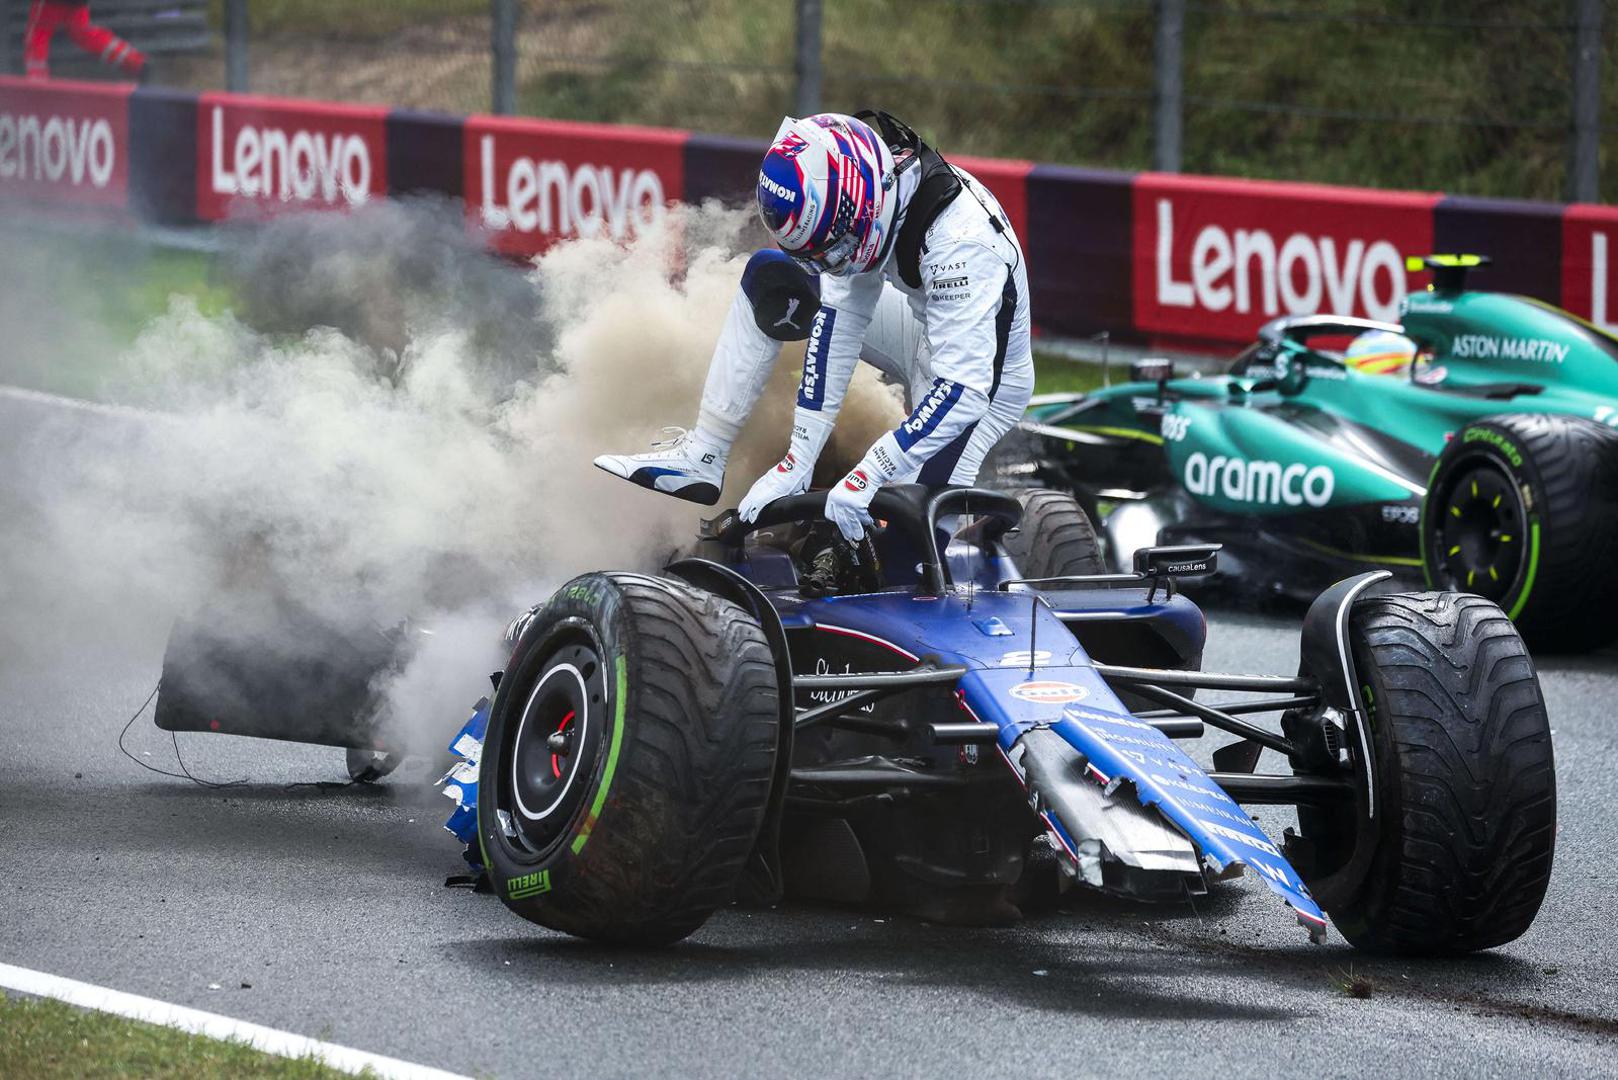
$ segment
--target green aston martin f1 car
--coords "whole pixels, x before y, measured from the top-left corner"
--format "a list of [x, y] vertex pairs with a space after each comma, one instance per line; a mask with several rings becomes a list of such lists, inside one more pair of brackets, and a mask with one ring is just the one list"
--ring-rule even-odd
[[1114, 562], [1151, 543], [1224, 543], [1226, 579], [1300, 597], [1353, 572], [1383, 568], [1434, 586], [1480, 594], [1502, 605], [1532, 644], [1549, 649], [1592, 648], [1618, 637], [1618, 338], [1562, 310], [1523, 296], [1468, 290], [1466, 274], [1488, 264], [1481, 256], [1428, 256], [1411, 263], [1434, 271], [1434, 285], [1405, 299], [1399, 326], [1342, 316], [1290, 316], [1271, 321], [1221, 376], [1178, 377], [1167, 360], [1132, 364], [1130, 381], [1091, 393], [1042, 396], [1033, 401], [1009, 470], [1030, 483], [1071, 488], [1101, 524]]

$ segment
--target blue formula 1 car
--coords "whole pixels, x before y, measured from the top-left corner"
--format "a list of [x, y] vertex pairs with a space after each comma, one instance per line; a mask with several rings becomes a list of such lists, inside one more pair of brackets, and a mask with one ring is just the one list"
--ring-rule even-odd
[[[1183, 900], [1246, 868], [1289, 907], [1317, 943], [1331, 921], [1359, 949], [1398, 954], [1455, 953], [1497, 946], [1523, 934], [1536, 914], [1552, 870], [1556, 781], [1548, 721], [1533, 666], [1513, 625], [1490, 600], [1456, 593], [1377, 594], [1378, 572], [1346, 580], [1322, 593], [1304, 618], [1296, 677], [1201, 672], [1206, 623], [1175, 580], [1214, 569], [1217, 548], [1143, 548], [1131, 573], [1103, 573], [1089, 522], [1070, 495], [906, 486], [881, 490], [871, 508], [880, 522], [842, 594], [805, 597], [802, 543], [823, 510], [823, 492], [782, 499], [749, 526], [730, 513], [706, 525], [696, 552], [657, 575], [594, 573], [576, 578], [511, 625], [511, 660], [455, 745], [467, 758], [452, 781], [466, 835], [504, 904], [526, 919], [585, 938], [655, 945], [683, 939], [732, 898], [772, 901], [784, 895], [881, 906], [948, 922], [998, 922], [1075, 884], [1146, 899]], [[1277, 839], [1260, 830], [1242, 804], [1295, 804], [1299, 824]], [[1235, 737], [1211, 753], [1211, 772], [1179, 747], [1213, 727]], [[1256, 771], [1266, 749], [1279, 770]]]

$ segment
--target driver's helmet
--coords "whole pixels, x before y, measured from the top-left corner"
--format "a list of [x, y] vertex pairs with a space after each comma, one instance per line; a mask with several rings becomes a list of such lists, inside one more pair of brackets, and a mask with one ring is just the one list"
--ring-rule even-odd
[[897, 199], [892, 153], [880, 136], [865, 122], [844, 114], [824, 113], [797, 120], [785, 119], [761, 165], [756, 193], [762, 219], [782, 250], [807, 271], [846, 277], [874, 269], [881, 259], [895, 215]]
[[1346, 365], [1366, 374], [1390, 374], [1406, 371], [1417, 355], [1417, 345], [1404, 335], [1384, 330], [1370, 330], [1359, 335], [1348, 346], [1343, 358]]

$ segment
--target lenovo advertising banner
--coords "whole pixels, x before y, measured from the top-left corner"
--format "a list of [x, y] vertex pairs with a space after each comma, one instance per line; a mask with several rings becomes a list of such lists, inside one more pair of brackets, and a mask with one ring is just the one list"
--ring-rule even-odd
[[1433, 211], [1439, 195], [1146, 173], [1137, 176], [1133, 191], [1134, 328], [1149, 337], [1235, 343], [1247, 341], [1265, 321], [1282, 314], [1333, 313], [1396, 321], [1401, 297], [1427, 277], [1405, 274], [1404, 256], [1430, 252], [1433, 240]]
[[324, 209], [352, 207], [388, 193], [386, 127], [388, 109], [219, 94], [203, 94], [200, 99], [197, 116], [197, 214], [202, 220], [213, 221], [240, 214], [263, 214], [286, 208]]
[[129, 85], [86, 84], [63, 81], [35, 82], [0, 76], [0, 197], [64, 206], [122, 210], [126, 204], [129, 172]]
[[620, 241], [660, 222], [670, 202], [683, 198], [685, 132], [637, 127], [482, 117], [469, 118], [464, 128], [464, 193], [471, 226], [489, 233], [495, 248], [506, 255], [535, 255], [562, 238], [605, 236]]
[[1618, 245], [1618, 208], [1601, 205], [1576, 204], [1566, 208], [1562, 222], [1561, 306], [1574, 314], [1587, 319], [1608, 332], [1618, 333]]

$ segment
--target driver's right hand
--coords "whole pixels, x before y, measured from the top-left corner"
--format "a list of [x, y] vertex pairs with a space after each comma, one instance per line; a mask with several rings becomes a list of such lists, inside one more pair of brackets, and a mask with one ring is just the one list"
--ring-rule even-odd
[[813, 471], [813, 462], [802, 461], [790, 450], [779, 463], [760, 477], [752, 486], [741, 502], [738, 511], [742, 520], [748, 523], [754, 522], [765, 507], [778, 499], [808, 491]]

